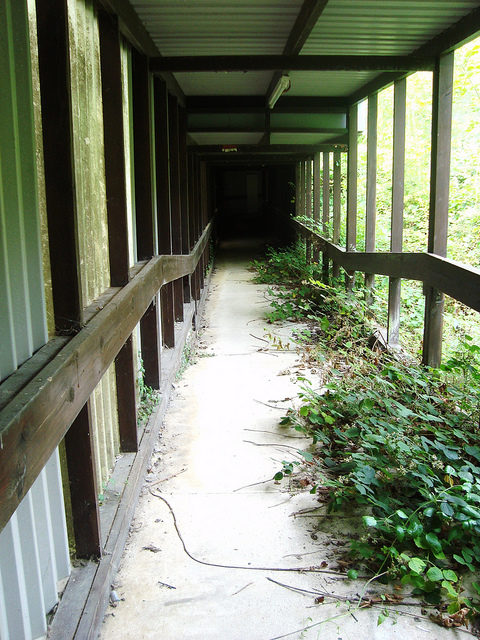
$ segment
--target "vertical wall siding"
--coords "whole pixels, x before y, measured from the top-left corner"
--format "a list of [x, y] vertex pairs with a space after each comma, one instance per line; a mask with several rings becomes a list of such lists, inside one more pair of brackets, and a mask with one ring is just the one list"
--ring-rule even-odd
[[125, 167], [128, 222], [129, 248], [129, 260], [130, 266], [134, 265], [137, 259], [135, 225], [135, 205], [133, 155], [132, 98], [132, 82], [131, 75], [132, 71], [130, 46], [122, 39], [121, 52], [122, 78], [123, 102], [124, 143], [125, 155]]
[[[42, 256], [40, 241], [39, 188], [42, 175], [38, 176], [36, 166], [42, 149], [36, 146], [42, 130], [36, 130], [35, 109], [39, 107], [39, 100], [34, 101], [34, 90], [38, 92], [38, 71], [36, 65], [36, 41], [30, 41], [29, 24], [35, 26], [35, 6], [33, 1], [6, 0], [0, 3], [0, 320], [0, 380], [8, 376], [46, 342], [47, 335]], [[0, 535], [0, 639], [6, 640], [39, 638], [46, 633], [46, 613], [58, 602], [58, 581], [68, 576], [70, 569], [58, 455], [56, 451]]]
[[[130, 45], [122, 39], [121, 48], [123, 117], [124, 133], [125, 167], [127, 206], [127, 214], [129, 253], [129, 265], [133, 266], [137, 260], [137, 251], [135, 217], [135, 190], [133, 156], [133, 152], [134, 144], [133, 140], [132, 87], [132, 66]], [[140, 342], [139, 327], [138, 324], [132, 335], [132, 337], [136, 371], [139, 372], [139, 346]]]
[[[23, 2], [0, 2], [0, 76], [1, 80], [0, 101], [0, 288], [2, 294], [0, 298], [0, 380], [6, 377], [46, 342], [46, 331], [35, 172], [35, 155], [30, 56], [26, 10]], [[16, 37], [23, 32], [23, 38]]]
[[68, 549], [58, 453], [55, 452], [0, 535], [0, 640], [33, 639], [44, 636], [47, 630], [46, 615], [58, 601], [58, 581], [68, 576], [70, 570]]
[[[74, 164], [76, 193], [78, 245], [78, 255], [80, 270], [82, 304], [85, 308], [110, 286], [109, 269], [105, 171], [104, 162], [102, 97], [98, 24], [93, 0], [68, 0], [71, 83], [72, 100]], [[92, 395], [92, 408], [98, 487], [105, 486], [119, 449], [117, 406], [114, 364], [108, 370]]]

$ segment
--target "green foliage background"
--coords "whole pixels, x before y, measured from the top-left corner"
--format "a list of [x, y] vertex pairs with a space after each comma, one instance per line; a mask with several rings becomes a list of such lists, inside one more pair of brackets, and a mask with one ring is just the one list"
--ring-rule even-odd
[[[478, 106], [480, 98], [480, 38], [455, 51], [449, 222], [447, 257], [474, 267], [480, 267], [480, 122]], [[430, 172], [432, 72], [420, 72], [408, 77], [407, 82], [406, 162], [405, 172], [404, 251], [425, 251], [427, 245]], [[381, 92], [378, 97], [377, 200], [376, 247], [379, 251], [389, 251], [392, 186], [393, 114], [393, 86]], [[402, 281], [402, 344], [418, 354], [421, 349], [424, 303], [421, 283]], [[444, 352], [447, 357], [457, 348], [465, 335], [471, 335], [478, 342], [480, 338], [477, 313], [447, 297], [446, 302]], [[359, 137], [358, 170], [358, 224], [357, 247], [361, 252], [365, 247], [365, 213], [367, 153], [366, 149], [367, 133], [366, 127]], [[341, 243], [345, 244], [346, 162], [342, 164], [342, 218]], [[377, 277], [377, 295], [387, 303], [388, 278]], [[377, 321], [386, 324], [386, 303], [382, 314]], [[366, 102], [359, 110], [366, 113]]]

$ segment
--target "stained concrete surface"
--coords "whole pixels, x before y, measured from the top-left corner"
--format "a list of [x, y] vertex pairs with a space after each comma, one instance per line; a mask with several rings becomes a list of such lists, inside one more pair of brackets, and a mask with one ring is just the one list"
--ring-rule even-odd
[[[313, 496], [270, 480], [285, 460], [297, 460], [296, 450], [308, 448], [308, 441], [279, 426], [279, 419], [292, 404], [298, 403], [296, 377], [307, 375], [314, 385], [320, 384], [317, 371], [304, 368], [292, 338], [295, 324], [268, 325], [263, 317], [268, 310], [267, 286], [252, 283], [252, 272], [247, 269], [249, 253], [236, 242], [224, 245], [213, 273], [201, 337], [196, 354], [180, 378], [159, 439], [132, 526], [132, 530], [114, 586], [120, 601], [107, 612], [101, 635], [104, 640], [142, 639], [185, 640], [272, 640], [283, 637], [334, 640], [426, 638], [443, 640], [464, 636], [463, 632], [442, 629], [420, 616], [419, 608], [400, 606], [378, 627], [379, 609], [347, 610], [346, 604], [328, 599], [315, 604], [316, 591], [351, 597], [382, 588], [360, 580], [353, 582], [334, 574], [309, 572], [307, 568], [323, 566], [323, 571], [336, 571], [339, 553], [349, 540], [348, 518], [313, 517], [311, 513], [298, 513], [320, 506]], [[275, 349], [272, 336], [277, 336], [288, 349]], [[150, 492], [159, 492], [174, 512], [178, 533], [168, 505]], [[219, 566], [200, 564], [185, 553], [180, 537], [193, 558]], [[277, 571], [302, 567], [308, 571]]]

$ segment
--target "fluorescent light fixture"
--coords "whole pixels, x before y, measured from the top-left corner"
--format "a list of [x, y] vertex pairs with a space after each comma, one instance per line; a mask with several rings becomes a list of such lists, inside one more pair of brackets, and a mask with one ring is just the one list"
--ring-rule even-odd
[[282, 75], [279, 79], [273, 90], [268, 98], [268, 108], [272, 109], [282, 94], [290, 88], [291, 84], [290, 79], [288, 75]]

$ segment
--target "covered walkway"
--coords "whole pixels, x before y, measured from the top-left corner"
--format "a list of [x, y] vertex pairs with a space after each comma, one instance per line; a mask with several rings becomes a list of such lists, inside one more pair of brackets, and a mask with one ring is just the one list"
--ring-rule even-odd
[[[114, 605], [108, 608], [101, 636], [103, 640], [145, 639], [220, 640], [273, 640], [300, 629], [287, 637], [353, 640], [361, 638], [455, 638], [457, 634], [419, 618], [419, 608], [401, 607], [403, 614], [391, 612], [391, 618], [378, 627], [379, 608], [357, 611], [328, 597], [319, 605], [314, 602], [323, 592], [354, 600], [360, 594], [384, 593], [386, 588], [372, 584], [365, 588], [365, 581], [350, 581], [340, 574], [337, 562], [348, 539], [345, 517], [312, 517], [311, 509], [326, 514], [314, 497], [293, 482], [290, 491], [271, 480], [283, 461], [297, 458], [296, 448], [307, 449], [308, 441], [294, 431], [282, 429], [278, 421], [288, 407], [296, 405], [297, 375], [307, 376], [318, 386], [319, 372], [304, 365], [294, 342], [295, 324], [268, 325], [263, 318], [269, 307], [265, 294], [267, 286], [253, 283], [248, 264], [255, 245], [236, 242], [224, 243], [212, 277], [199, 343], [177, 385], [155, 450], [118, 575], [114, 579]], [[272, 343], [275, 335], [288, 348], [276, 349]], [[280, 584], [296, 587], [305, 592], [288, 589]], [[314, 626], [302, 635], [301, 628]], [[415, 616], [402, 615], [410, 610]], [[305, 572], [293, 570], [305, 566]]]
[[[263, 331], [264, 290], [249, 283], [245, 257], [233, 260], [237, 239], [274, 232], [283, 246], [303, 235], [308, 257], [321, 264], [324, 280], [344, 270], [348, 287], [355, 271], [371, 287], [377, 274], [389, 277], [388, 343], [399, 344], [402, 278], [422, 281], [425, 297], [423, 363], [441, 363], [443, 305], [446, 294], [480, 312], [480, 270], [446, 259], [455, 50], [480, 32], [480, 0], [110, 0], [0, 0], [0, 514], [0, 640], [96, 640], [146, 471], [149, 485], [170, 499], [191, 552], [207, 561], [281, 567], [307, 563], [323, 538], [312, 539], [308, 518], [296, 521], [289, 515], [306, 505], [270, 482], [234, 491], [271, 477], [295, 439], [279, 440], [277, 401], [291, 396], [297, 353], [272, 350]], [[151, 637], [268, 638], [315, 620], [311, 594], [299, 595], [266, 580], [268, 572], [201, 566], [184, 556], [166, 504], [144, 491], [140, 514], [148, 507], [157, 510], [152, 519], [137, 515], [138, 553], [133, 538], [124, 565], [152, 564], [156, 579], [135, 577], [149, 592], [134, 596], [125, 577], [125, 595], [104, 628], [111, 637], [140, 637], [140, 623], [166, 625]], [[407, 78], [417, 71], [431, 72], [430, 207], [425, 252], [403, 253], [407, 92]], [[378, 92], [394, 85], [391, 219], [382, 232], [390, 238], [389, 251], [379, 253], [376, 186], [383, 173], [377, 167]], [[209, 286], [207, 276], [218, 237], [229, 240], [229, 263], [220, 256], [212, 282], [202, 349], [176, 386], [172, 387], [191, 327], [198, 328]], [[174, 390], [176, 394], [161, 441], [144, 419], [144, 399], [158, 398], [158, 423]], [[369, 615], [363, 633], [412, 634], [417, 622], [403, 618], [386, 632]], [[367, 104], [367, 168], [363, 181], [358, 143], [364, 100]], [[356, 619], [347, 617], [341, 634], [332, 626], [332, 637], [358, 636]], [[289, 574], [302, 587], [327, 580], [322, 574]], [[154, 446], [160, 464], [149, 468]], [[136, 627], [121, 623], [124, 611]], [[365, 211], [358, 205], [365, 192]]]

